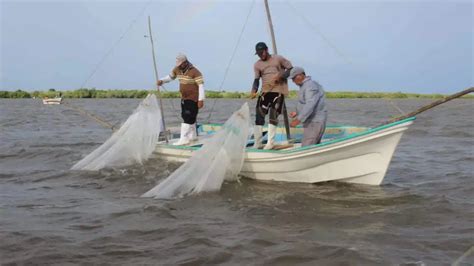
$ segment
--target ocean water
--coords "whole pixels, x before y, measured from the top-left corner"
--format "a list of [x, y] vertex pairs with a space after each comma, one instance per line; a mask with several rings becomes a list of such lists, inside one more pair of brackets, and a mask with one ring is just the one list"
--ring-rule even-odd
[[[144, 164], [120, 169], [106, 169], [96, 172], [70, 171], [70, 167], [102, 143], [111, 135], [111, 131], [64, 105], [48, 106], [34, 99], [3, 100], [0, 105], [0, 264], [11, 265], [35, 264], [58, 265], [82, 264], [155, 265], [391, 265], [474, 265], [474, 100], [455, 100], [419, 115], [416, 121], [404, 135], [396, 151], [382, 186], [377, 187], [339, 183], [299, 184], [254, 181], [245, 179], [224, 184], [221, 191], [166, 201], [139, 197], [180, 166], [154, 157]], [[328, 101], [330, 124], [374, 126], [398, 113], [393, 104], [407, 113], [431, 101], [425, 100], [340, 99]], [[74, 99], [66, 102], [102, 117], [112, 124], [120, 124], [131, 114], [141, 100], [134, 99]], [[223, 122], [245, 101], [241, 100], [208, 99], [198, 118], [200, 122]], [[164, 100], [167, 126], [180, 126], [179, 100]], [[288, 106], [290, 112], [296, 103], [290, 100]]]

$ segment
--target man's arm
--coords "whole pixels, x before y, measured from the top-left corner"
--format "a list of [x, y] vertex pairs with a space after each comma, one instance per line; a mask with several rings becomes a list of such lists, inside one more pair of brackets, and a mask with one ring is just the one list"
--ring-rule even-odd
[[204, 80], [202, 75], [196, 68], [196, 73], [194, 77], [194, 80], [198, 86], [198, 107], [199, 109], [203, 107], [204, 105], [205, 94], [204, 85]]
[[198, 101], [198, 108], [201, 109], [204, 105], [205, 93], [204, 86], [203, 84], [199, 84], [199, 88]]
[[291, 62], [289, 60], [282, 56], [279, 56], [279, 60], [280, 64], [284, 70], [281, 74], [280, 72], [280, 77], [286, 79], [289, 77], [291, 69], [293, 68], [293, 66]]
[[174, 68], [169, 75], [166, 76], [157, 81], [157, 85], [160, 86], [165, 83], [167, 83], [175, 79], [176, 78], [175, 69], [176, 68]]
[[284, 57], [279, 55], [275, 55], [279, 63], [282, 70], [273, 78], [273, 82], [276, 83], [280, 82], [284, 79], [286, 79], [289, 77], [290, 73], [290, 72], [293, 67], [290, 61], [285, 58]]
[[260, 71], [257, 67], [255, 63], [254, 65], [254, 80], [252, 86], [251, 93], [251, 97], [252, 99], [256, 97], [257, 95], [258, 90], [259, 86], [259, 81], [261, 76], [261, 72]]
[[286, 69], [280, 74], [281, 78], [288, 79], [288, 78], [290, 74], [290, 72], [293, 67], [292, 67], [288, 69]]
[[259, 79], [254, 79], [254, 81], [252, 87], [252, 92], [258, 93], [256, 92], [258, 92], [259, 84]]
[[251, 91], [250, 96], [251, 99], [253, 99], [257, 97], [257, 94], [259, 86], [259, 79], [254, 79], [254, 80]]
[[204, 86], [203, 84], [199, 84], [199, 88], [198, 101], [203, 101], [205, 98], [205, 93]]
[[167, 83], [173, 80], [170, 76], [171, 75], [168, 75], [164, 77], [159, 80], [157, 81], [159, 82], [157, 82], [159, 86], [163, 84], [163, 83]]

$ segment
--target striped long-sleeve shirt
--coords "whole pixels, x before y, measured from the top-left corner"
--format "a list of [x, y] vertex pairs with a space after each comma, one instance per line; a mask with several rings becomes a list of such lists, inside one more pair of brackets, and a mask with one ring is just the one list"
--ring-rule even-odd
[[185, 100], [192, 100], [197, 102], [199, 97], [199, 85], [204, 84], [204, 80], [202, 74], [197, 68], [192, 65], [190, 65], [187, 69], [183, 71], [176, 67], [171, 71], [170, 77], [172, 79], [178, 79], [180, 87], [181, 98]]

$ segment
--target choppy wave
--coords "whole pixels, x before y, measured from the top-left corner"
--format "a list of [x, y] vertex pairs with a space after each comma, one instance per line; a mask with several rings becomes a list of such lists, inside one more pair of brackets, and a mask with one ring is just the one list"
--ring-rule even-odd
[[[221, 191], [170, 201], [146, 199], [138, 197], [171, 174], [180, 164], [153, 158], [143, 165], [92, 172], [70, 171], [71, 166], [110, 136], [110, 130], [101, 128], [92, 121], [60, 106], [49, 108], [28, 104], [21, 100], [12, 100], [4, 109], [16, 116], [0, 117], [0, 229], [0, 257], [3, 264], [148, 264], [171, 265], [179, 264], [282, 265], [388, 265], [415, 265], [450, 264], [460, 258], [462, 263], [474, 263], [474, 256], [461, 257], [474, 243], [470, 233], [474, 231], [473, 200], [474, 189], [471, 109], [461, 100], [451, 104], [460, 106], [433, 113], [427, 112], [418, 118], [402, 139], [381, 188], [339, 183], [295, 184], [246, 180], [224, 183]], [[384, 100], [329, 100], [330, 123], [372, 126], [389, 117]], [[88, 100], [78, 102], [83, 108], [95, 110], [110, 121], [124, 121], [140, 100]], [[215, 118], [221, 123], [243, 102], [226, 100], [217, 104]], [[414, 109], [422, 104], [415, 100], [397, 102], [403, 110]], [[167, 126], [179, 125], [176, 115], [168, 112]], [[205, 109], [199, 116], [201, 122], [208, 116]], [[294, 108], [294, 102], [288, 101], [288, 109]]]

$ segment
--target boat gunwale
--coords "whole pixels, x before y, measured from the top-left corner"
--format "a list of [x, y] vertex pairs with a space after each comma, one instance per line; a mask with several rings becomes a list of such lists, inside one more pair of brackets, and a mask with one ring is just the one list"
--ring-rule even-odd
[[[246, 148], [246, 152], [264, 153], [268, 153], [285, 154], [294, 153], [318, 148], [327, 146], [339, 143], [352, 139], [378, 132], [391, 127], [414, 121], [417, 118], [414, 116], [402, 120], [372, 128], [362, 132], [358, 132], [352, 133], [344, 137], [331, 140], [322, 143], [305, 146], [287, 150], [265, 150], [253, 148]], [[184, 150], [198, 150], [202, 147], [184, 146], [177, 146], [170, 144], [159, 144], [162, 146], [168, 148]], [[221, 124], [213, 124], [216, 125], [223, 125]]]

